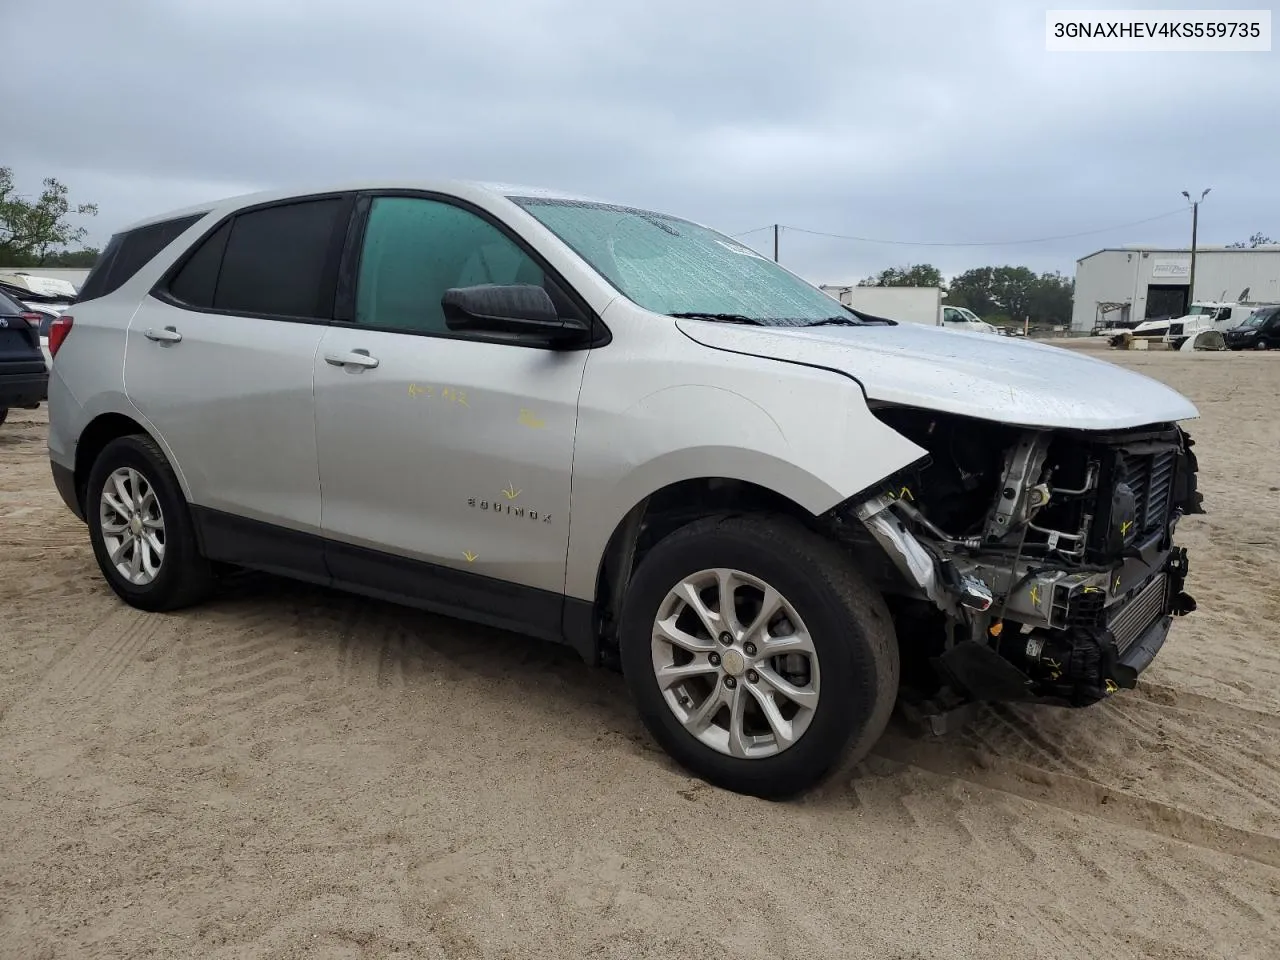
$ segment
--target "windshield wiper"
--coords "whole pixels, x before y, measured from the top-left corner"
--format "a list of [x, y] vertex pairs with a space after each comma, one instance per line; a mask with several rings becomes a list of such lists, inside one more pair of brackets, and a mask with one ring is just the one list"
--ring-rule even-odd
[[762, 320], [744, 315], [731, 313], [697, 312], [678, 312], [667, 315], [677, 318], [697, 319], [753, 325], [766, 325]]
[[864, 321], [852, 317], [838, 316], [834, 316], [806, 323], [802, 326], [809, 327], [840, 325], [859, 326], [866, 325]]

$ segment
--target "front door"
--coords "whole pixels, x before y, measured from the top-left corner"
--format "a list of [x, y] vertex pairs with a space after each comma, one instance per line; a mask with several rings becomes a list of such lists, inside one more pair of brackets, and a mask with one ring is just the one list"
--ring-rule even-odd
[[556, 637], [559, 633], [569, 528], [570, 485], [578, 400], [587, 352], [543, 350], [519, 338], [458, 336], [446, 328], [440, 298], [448, 288], [487, 283], [532, 283], [546, 286], [566, 311], [574, 308], [519, 244], [482, 216], [443, 200], [409, 196], [372, 197], [355, 277], [353, 320], [327, 329], [315, 362], [316, 430], [329, 568], [338, 582], [444, 609], [462, 608], [482, 619]]

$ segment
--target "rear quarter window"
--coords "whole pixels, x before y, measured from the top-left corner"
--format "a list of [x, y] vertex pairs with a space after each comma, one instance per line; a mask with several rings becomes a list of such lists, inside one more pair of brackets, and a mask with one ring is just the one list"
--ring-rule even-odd
[[86, 279], [76, 299], [77, 304], [102, 297], [117, 290], [182, 233], [206, 215], [205, 212], [151, 224], [113, 236]]

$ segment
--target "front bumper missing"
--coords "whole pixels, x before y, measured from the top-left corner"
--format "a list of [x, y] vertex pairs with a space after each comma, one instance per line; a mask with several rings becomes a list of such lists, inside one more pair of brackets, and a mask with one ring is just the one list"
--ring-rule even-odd
[[[1195, 601], [1182, 590], [1187, 570], [1185, 549], [1175, 548], [1167, 553], [1163, 567], [1138, 586], [1122, 601], [1099, 611], [1096, 621], [1055, 630], [1022, 627], [1006, 631], [988, 643], [973, 639], [955, 644], [934, 660], [935, 666], [956, 688], [976, 700], [1029, 702], [1082, 707], [1124, 688], [1131, 689], [1165, 643], [1173, 618], [1195, 610]], [[1020, 627], [1013, 621], [1006, 628]]]

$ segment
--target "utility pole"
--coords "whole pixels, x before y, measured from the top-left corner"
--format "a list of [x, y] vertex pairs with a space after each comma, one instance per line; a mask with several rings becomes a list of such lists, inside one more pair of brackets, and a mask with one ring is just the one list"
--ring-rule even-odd
[[1182, 195], [1191, 203], [1193, 210], [1193, 217], [1191, 247], [1191, 256], [1188, 289], [1188, 302], [1187, 306], [1188, 312], [1194, 300], [1194, 289], [1197, 247], [1198, 215], [1198, 206], [1205, 198], [1212, 188], [1206, 188], [1198, 200], [1193, 200], [1187, 191], [1182, 191]]
[[775, 262], [779, 262], [779, 239], [780, 225], [775, 223], [773, 226], [773, 258]]

